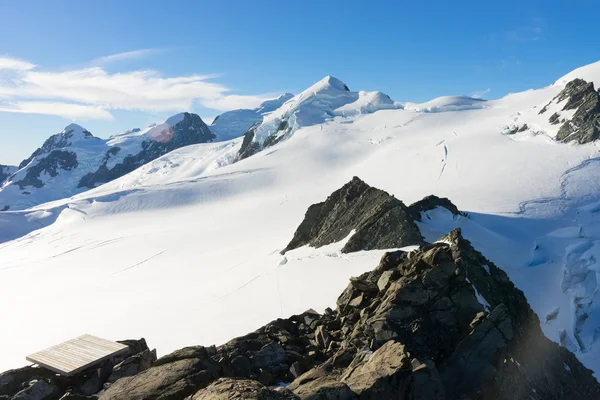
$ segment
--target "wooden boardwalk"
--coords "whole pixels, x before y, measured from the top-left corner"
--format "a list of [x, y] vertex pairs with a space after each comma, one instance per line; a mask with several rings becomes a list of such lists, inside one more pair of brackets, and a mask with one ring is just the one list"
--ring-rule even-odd
[[40, 366], [51, 370], [62, 375], [69, 376], [75, 374], [100, 363], [105, 360], [117, 355], [124, 353], [128, 350], [128, 346], [123, 344], [117, 343], [90, 335], [84, 335], [30, 355], [26, 357], [27, 360]]

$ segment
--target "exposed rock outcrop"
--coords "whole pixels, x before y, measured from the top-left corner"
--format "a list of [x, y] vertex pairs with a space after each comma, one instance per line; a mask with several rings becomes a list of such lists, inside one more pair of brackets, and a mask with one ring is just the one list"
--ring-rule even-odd
[[287, 389], [274, 390], [266, 387], [257, 381], [244, 379], [221, 378], [206, 388], [201, 390], [195, 394], [188, 398], [188, 400], [280, 400], [297, 400], [299, 398]]
[[[556, 139], [565, 142], [575, 141], [581, 144], [592, 142], [600, 138], [600, 96], [594, 87], [594, 84], [581, 79], [575, 79], [566, 85], [565, 89], [558, 95], [556, 100], [561, 101], [567, 100], [562, 111], [571, 110], [576, 110], [570, 121], [567, 121], [560, 127]], [[552, 116], [550, 122], [552, 123], [559, 118]]]
[[430, 195], [412, 204], [408, 207], [408, 211], [414, 220], [419, 221], [421, 220], [421, 213], [440, 207], [445, 208], [455, 215], [461, 215], [465, 216], [466, 214], [460, 211], [449, 199], [445, 198], [440, 198], [434, 195]]
[[64, 150], [53, 150], [46, 156], [40, 159], [38, 163], [28, 168], [25, 177], [15, 182], [21, 190], [28, 186], [32, 186], [36, 188], [41, 188], [45, 183], [39, 178], [45, 173], [51, 177], [56, 177], [61, 170], [70, 171], [77, 167], [78, 163], [76, 154], [70, 151]]
[[0, 188], [7, 179], [18, 170], [16, 166], [2, 165], [0, 163]]
[[355, 176], [351, 181], [338, 190], [334, 192], [323, 202], [315, 204], [309, 207], [302, 222], [296, 231], [293, 238], [281, 253], [306, 245], [318, 247], [343, 240], [354, 230], [353, 234], [343, 248], [342, 252], [350, 252], [364, 250], [396, 248], [423, 243], [423, 239], [408, 209], [402, 202], [386, 192], [372, 187]]

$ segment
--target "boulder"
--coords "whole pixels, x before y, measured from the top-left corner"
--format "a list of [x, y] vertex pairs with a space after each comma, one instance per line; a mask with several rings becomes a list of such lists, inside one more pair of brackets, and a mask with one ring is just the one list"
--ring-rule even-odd
[[299, 398], [287, 390], [275, 390], [268, 388], [254, 380], [240, 379], [223, 378], [216, 381], [207, 387], [199, 391], [186, 399], [191, 400], [233, 400], [237, 399], [242, 400], [294, 400]]
[[103, 400], [135, 400], [158, 399], [180, 399], [190, 395], [209, 385], [216, 377], [206, 369], [206, 361], [198, 358], [187, 358], [163, 363], [141, 372], [134, 376], [122, 378], [113, 383], [99, 398]]

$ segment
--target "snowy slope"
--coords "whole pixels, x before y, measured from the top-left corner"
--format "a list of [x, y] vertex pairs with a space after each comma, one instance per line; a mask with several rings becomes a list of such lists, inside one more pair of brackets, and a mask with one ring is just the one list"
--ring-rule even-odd
[[224, 141], [243, 136], [246, 131], [253, 125], [261, 121], [270, 113], [279, 108], [287, 101], [294, 96], [289, 93], [285, 93], [275, 99], [263, 102], [260, 106], [254, 109], [241, 109], [226, 112], [216, 117], [210, 126], [211, 131], [216, 135], [216, 141]]
[[196, 114], [182, 113], [167, 119], [164, 123], [151, 126], [144, 130], [135, 129], [114, 136], [106, 140], [95, 137], [88, 131], [76, 124], [70, 124], [61, 132], [52, 136], [27, 159], [20, 164], [17, 171], [12, 171], [7, 180], [1, 180], [4, 184], [0, 189], [0, 209], [19, 210], [50, 201], [71, 196], [123, 175], [173, 149], [191, 144], [215, 140], [214, 136], [203, 121]]
[[[200, 144], [177, 149], [116, 180], [76, 196], [24, 210], [0, 213], [0, 232], [14, 232], [13, 239], [0, 244], [0, 303], [11, 328], [0, 333], [0, 370], [21, 365], [25, 354], [86, 332], [114, 339], [143, 336], [163, 354], [186, 345], [221, 343], [283, 315], [332, 306], [350, 276], [374, 268], [382, 251], [340, 254], [341, 242], [321, 249], [301, 248], [279, 256], [311, 204], [321, 201], [355, 175], [409, 203], [431, 194], [450, 198], [469, 217], [455, 217], [439, 209], [426, 213], [420, 226], [427, 239], [434, 240], [458, 225], [474, 246], [508, 273], [539, 315], [545, 335], [573, 350], [585, 365], [600, 373], [600, 345], [596, 328], [600, 322], [597, 282], [600, 251], [600, 155], [597, 143], [579, 145], [558, 143], [548, 135], [504, 134], [514, 117], [550, 101], [566, 86], [561, 83], [487, 102], [479, 109], [425, 113], [407, 109], [381, 96], [346, 91], [341, 82], [328, 77], [269, 115], [256, 132], [257, 139], [269, 137], [285, 119], [294, 129], [286, 139], [234, 164], [244, 140]], [[584, 68], [587, 79], [600, 81], [600, 63]]]
[[435, 112], [456, 111], [486, 108], [486, 100], [464, 96], [443, 96], [424, 103], [403, 103], [405, 109], [421, 112]]

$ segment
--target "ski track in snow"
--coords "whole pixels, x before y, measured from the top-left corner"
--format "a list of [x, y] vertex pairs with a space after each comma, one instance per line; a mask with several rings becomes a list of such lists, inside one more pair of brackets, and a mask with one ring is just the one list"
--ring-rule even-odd
[[139, 266], [165, 253], [167, 251], [165, 250], [155, 254], [152, 256], [140, 262], [123, 269], [120, 270], [113, 273], [113, 275], [121, 273], [125, 271], [127, 271]]

